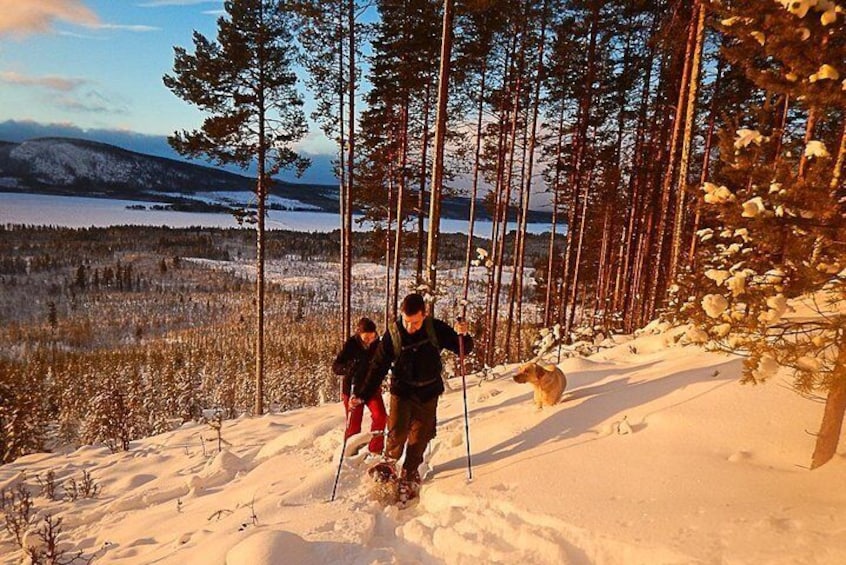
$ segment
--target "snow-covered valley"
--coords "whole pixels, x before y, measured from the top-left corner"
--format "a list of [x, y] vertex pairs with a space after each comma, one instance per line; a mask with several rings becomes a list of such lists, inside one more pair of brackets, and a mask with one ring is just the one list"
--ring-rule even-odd
[[[655, 325], [638, 336], [606, 341], [591, 357], [563, 357], [559, 365], [570, 381], [561, 403], [538, 412], [531, 403], [531, 387], [513, 382], [514, 365], [497, 367], [485, 380], [470, 376], [467, 391], [473, 479], [468, 482], [461, 381], [454, 378], [440, 404], [438, 435], [426, 460], [434, 472], [424, 483], [420, 503], [408, 508], [383, 507], [371, 499], [362, 456], [353, 452], [367, 438], [350, 439], [335, 502], [329, 502], [341, 447], [344, 409], [338, 403], [223, 422], [224, 449], [219, 453], [212, 428], [192, 423], [169, 433], [133, 442], [128, 452], [111, 454], [103, 447], [86, 446], [67, 454], [32, 454], [0, 468], [0, 487], [8, 489], [25, 479], [35, 494], [36, 511], [63, 517], [63, 547], [108, 563], [218, 563], [222, 564], [303, 563], [673, 563], [842, 563], [846, 557], [842, 525], [846, 519], [846, 453], [811, 473], [807, 466], [823, 403], [797, 395], [778, 373], [764, 386], [739, 385], [740, 359], [683, 344], [682, 331]], [[102, 489], [95, 499], [51, 502], [38, 495], [35, 478], [53, 470], [58, 483], [87, 471]], [[4, 563], [17, 563], [21, 554], [5, 542]], [[555, 349], [545, 359], [556, 362]]]

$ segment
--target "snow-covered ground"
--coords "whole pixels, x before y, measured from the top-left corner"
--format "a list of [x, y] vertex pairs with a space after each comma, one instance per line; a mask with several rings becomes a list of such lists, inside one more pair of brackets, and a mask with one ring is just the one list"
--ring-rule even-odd
[[[740, 359], [680, 344], [681, 329], [625, 338], [587, 358], [563, 358], [559, 364], [569, 381], [562, 403], [536, 412], [530, 387], [511, 380], [517, 366], [500, 367], [486, 380], [469, 378], [468, 398], [473, 478], [468, 482], [462, 395], [458, 378], [440, 401], [438, 434], [427, 460], [434, 472], [423, 484], [421, 502], [403, 510], [381, 506], [370, 498], [362, 456], [350, 454], [345, 460], [335, 501], [329, 502], [341, 449], [343, 412], [339, 404], [224, 422], [222, 435], [229, 445], [218, 455], [210, 427], [194, 423], [163, 435], [133, 442], [130, 452], [113, 454], [100, 447], [85, 447], [68, 454], [34, 454], [0, 468], [0, 488], [12, 486], [26, 472], [27, 484], [35, 485], [34, 476], [54, 470], [59, 481], [89, 472], [103, 489], [95, 500], [52, 502], [36, 496], [36, 508], [62, 516], [66, 547], [98, 555], [94, 563], [139, 564], [417, 563], [734, 564], [788, 563], [837, 564], [846, 562], [846, 453], [840, 451], [830, 463], [812, 472], [807, 468], [822, 412], [822, 402], [797, 395], [779, 374], [762, 386], [739, 385]], [[21, 555], [8, 544], [0, 547], [3, 563], [18, 563]]]
[[[205, 191], [193, 193], [179, 193], [157, 192], [163, 196], [179, 198], [188, 198], [210, 204], [217, 204], [229, 206], [250, 206], [254, 208], [256, 204], [256, 197], [253, 192], [245, 191]], [[315, 211], [321, 209], [314, 205], [305, 203], [297, 200], [286, 198], [271, 194], [267, 196], [267, 206], [275, 206], [283, 210]]]

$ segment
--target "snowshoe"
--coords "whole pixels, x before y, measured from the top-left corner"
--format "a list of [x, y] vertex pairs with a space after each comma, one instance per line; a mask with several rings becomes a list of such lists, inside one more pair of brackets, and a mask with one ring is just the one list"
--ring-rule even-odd
[[395, 463], [391, 461], [382, 460], [369, 468], [368, 473], [373, 479], [375, 482], [380, 483], [395, 482], [398, 477], [396, 472]]
[[392, 461], [387, 461], [383, 460], [370, 468], [367, 474], [373, 479], [373, 483], [370, 492], [371, 497], [381, 504], [386, 505], [396, 504], [398, 494], [398, 476], [396, 472], [395, 463]]

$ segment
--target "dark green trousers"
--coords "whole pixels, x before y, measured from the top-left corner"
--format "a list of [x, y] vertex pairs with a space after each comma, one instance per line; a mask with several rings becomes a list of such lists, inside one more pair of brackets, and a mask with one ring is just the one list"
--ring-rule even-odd
[[438, 396], [424, 402], [414, 397], [403, 398], [391, 394], [388, 424], [388, 431], [386, 455], [394, 460], [399, 459], [405, 446], [406, 454], [403, 468], [405, 476], [416, 477], [418, 467], [422, 463], [425, 450], [430, 440], [435, 437], [437, 414]]

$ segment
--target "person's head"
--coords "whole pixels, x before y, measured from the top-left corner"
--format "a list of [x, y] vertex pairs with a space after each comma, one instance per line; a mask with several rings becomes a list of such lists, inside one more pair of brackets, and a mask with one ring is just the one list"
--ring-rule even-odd
[[401, 305], [401, 313], [403, 321], [403, 325], [408, 333], [414, 333], [420, 329], [426, 316], [426, 305], [423, 296], [418, 293], [411, 293], [404, 298]]
[[376, 340], [378, 336], [377, 337], [376, 325], [372, 320], [366, 317], [362, 317], [358, 322], [356, 326], [356, 332], [364, 344], [368, 346]]

